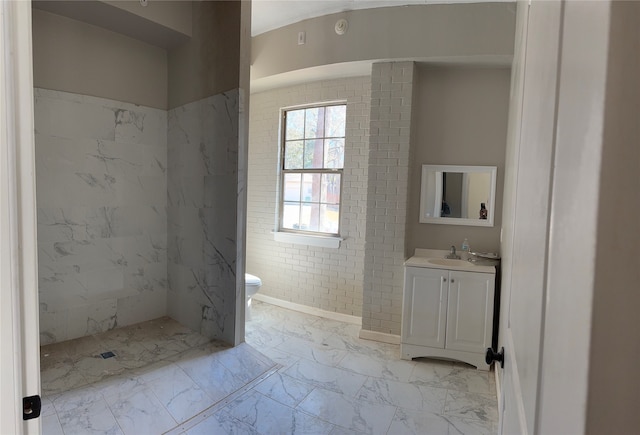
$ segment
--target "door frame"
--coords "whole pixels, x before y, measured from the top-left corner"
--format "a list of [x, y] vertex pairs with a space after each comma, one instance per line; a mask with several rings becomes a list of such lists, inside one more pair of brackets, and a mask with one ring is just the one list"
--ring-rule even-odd
[[0, 236], [0, 331], [0, 337], [4, 348], [0, 355], [0, 427], [8, 433], [23, 434], [41, 433], [40, 418], [23, 421], [22, 416], [22, 397], [40, 395], [40, 369], [36, 221], [36, 203], [32, 56], [31, 1], [1, 0], [0, 5]]

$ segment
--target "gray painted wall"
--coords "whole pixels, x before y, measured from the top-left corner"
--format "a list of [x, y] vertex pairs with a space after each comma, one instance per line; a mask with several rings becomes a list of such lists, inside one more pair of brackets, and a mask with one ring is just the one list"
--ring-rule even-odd
[[[252, 51], [252, 80], [261, 79], [270, 76], [300, 69], [345, 62], [368, 60], [373, 61], [387, 59], [428, 59], [432, 61], [449, 61], [498, 62], [509, 63], [513, 52], [513, 41], [515, 18], [515, 5], [511, 3], [475, 3], [471, 4], [444, 4], [367, 9], [328, 15], [303, 21], [256, 36], [253, 40]], [[346, 18], [349, 22], [348, 32], [341, 36], [335, 33], [334, 26], [339, 18]], [[297, 45], [297, 36], [300, 31], [306, 32], [306, 45]]]
[[[452, 244], [459, 248], [464, 238], [468, 238], [472, 250], [498, 252], [500, 248], [500, 235], [501, 223], [508, 106], [509, 100], [510, 72], [509, 68], [439, 67], [421, 65], [417, 71], [413, 109], [416, 120], [413, 124], [412, 153], [407, 213], [406, 256], [411, 256], [416, 248], [448, 249]], [[471, 165], [498, 166], [494, 228], [419, 223], [421, 168], [423, 164]]]
[[176, 1], [150, 1], [143, 7], [138, 1], [106, 0], [101, 0], [105, 3], [124, 10], [132, 14], [138, 15], [144, 19], [188, 36], [192, 36], [192, 9], [189, 1], [180, 0]]
[[195, 1], [193, 5], [193, 29], [192, 38], [186, 43], [169, 51], [169, 108], [174, 108], [240, 87], [240, 49], [242, 41], [242, 26], [246, 26], [247, 14], [242, 13], [244, 2], [230, 1]]
[[161, 109], [167, 109], [168, 82], [166, 50], [105, 29], [37, 9], [33, 9], [33, 53], [34, 87], [68, 92], [99, 97]]

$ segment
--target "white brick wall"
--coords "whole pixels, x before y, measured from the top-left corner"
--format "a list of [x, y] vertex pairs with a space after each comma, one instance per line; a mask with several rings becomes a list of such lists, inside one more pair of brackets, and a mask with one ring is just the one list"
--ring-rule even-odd
[[[283, 300], [331, 311], [358, 316], [362, 314], [363, 279], [367, 203], [370, 112], [370, 77], [359, 77], [324, 81], [278, 89], [251, 95], [250, 116], [247, 226], [247, 272], [259, 276], [263, 281], [261, 293]], [[280, 109], [284, 107], [322, 102], [333, 100], [347, 100], [346, 144], [342, 202], [341, 235], [345, 238], [339, 249], [332, 249], [276, 242], [272, 233], [276, 225], [276, 201], [280, 115]]]
[[410, 148], [411, 115], [414, 69], [414, 62], [398, 62], [394, 63], [377, 63], [373, 65], [371, 80], [371, 102], [368, 180], [366, 217], [367, 222], [364, 273], [362, 329], [398, 335], [401, 329], [403, 270]]

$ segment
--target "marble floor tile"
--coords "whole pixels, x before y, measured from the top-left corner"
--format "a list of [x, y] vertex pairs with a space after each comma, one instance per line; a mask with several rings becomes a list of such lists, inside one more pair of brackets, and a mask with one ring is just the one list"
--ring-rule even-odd
[[[160, 434], [168, 431], [172, 434], [293, 434], [316, 433], [339, 435], [371, 433], [389, 434], [489, 434], [497, 432], [497, 408], [493, 372], [481, 372], [464, 364], [426, 359], [405, 362], [399, 358], [399, 346], [359, 339], [359, 326], [299, 313], [254, 301], [254, 317], [246, 326], [246, 344], [232, 348], [221, 342], [211, 341], [168, 318], [162, 318], [88, 337], [42, 347], [43, 430], [45, 434], [103, 433], [108, 434]], [[106, 360], [94, 357], [107, 350], [113, 350], [118, 356]]]
[[320, 317], [311, 325], [315, 327], [329, 332], [336, 333], [341, 335], [357, 337], [361, 329], [361, 325], [359, 324], [348, 323]]
[[411, 382], [426, 386], [451, 389], [459, 391], [483, 393], [488, 395], [491, 391], [490, 388], [489, 377], [494, 375], [486, 371], [481, 371], [469, 366], [457, 366], [449, 362], [425, 359], [417, 361], [409, 380]]
[[387, 433], [397, 435], [447, 435], [451, 433], [456, 433], [450, 431], [450, 424], [446, 417], [438, 414], [433, 414], [420, 411], [402, 409], [398, 408]]
[[127, 368], [122, 365], [119, 358], [111, 358], [105, 359], [99, 356], [87, 356], [73, 363], [75, 367], [87, 381], [87, 383], [91, 383], [96, 382], [110, 376], [122, 373]]
[[62, 343], [56, 343], [64, 346], [68, 354], [74, 361], [84, 357], [97, 355], [107, 350], [104, 347], [103, 343], [95, 336], [88, 336], [72, 340], [66, 341]]
[[339, 426], [364, 433], [373, 434], [386, 434], [388, 429], [395, 414], [396, 407], [387, 405], [373, 403], [354, 399], [338, 393], [322, 389], [315, 389], [303, 400], [297, 408]]
[[131, 392], [127, 391], [123, 391], [119, 394], [113, 395], [106, 399], [110, 409], [125, 435], [136, 435], [145, 433], [154, 434], [160, 434], [169, 430], [177, 425], [177, 423], [149, 388], [141, 388]]
[[347, 335], [343, 335], [336, 333], [335, 332], [320, 343], [332, 348], [345, 350], [363, 355], [384, 359], [400, 360], [399, 345], [394, 345], [361, 339], [356, 336]]
[[359, 392], [356, 398], [360, 400], [390, 405], [412, 410], [434, 413], [443, 413], [448, 390], [439, 388], [427, 387], [404, 382], [373, 378], [369, 378]]
[[148, 340], [141, 343], [143, 347], [158, 359], [165, 359], [179, 354], [187, 350], [192, 346], [180, 340], [168, 340], [164, 338], [157, 338], [159, 339]]
[[331, 424], [299, 410], [289, 407], [259, 393], [254, 391], [236, 400], [226, 408], [230, 416], [251, 426], [262, 434], [272, 434], [276, 433], [289, 434], [315, 434], [322, 435], [327, 434], [334, 428]]
[[338, 367], [368, 376], [392, 380], [407, 382], [413, 371], [415, 363], [413, 361], [397, 360], [382, 359], [353, 352], [349, 352], [338, 365]]
[[143, 388], [146, 388], [147, 385], [143, 378], [130, 372], [127, 372], [121, 376], [117, 376], [103, 379], [102, 381], [92, 384], [91, 388], [101, 395], [106, 399], [116, 396], [124, 391], [129, 391], [129, 392]]
[[199, 387], [186, 374], [181, 368], [176, 365], [171, 365], [156, 371], [162, 374], [146, 382], [155, 395], [178, 423], [182, 423], [204, 410], [213, 405], [214, 401]]
[[296, 379], [321, 388], [343, 394], [349, 397], [354, 397], [366, 380], [366, 376], [357, 374], [349, 371], [324, 365], [311, 361], [302, 359], [283, 372]]
[[48, 396], [53, 394], [67, 391], [87, 385], [88, 381], [84, 378], [79, 370], [73, 365], [73, 364], [63, 361], [58, 363], [41, 371], [41, 386], [43, 396]]
[[183, 433], [190, 435], [213, 435], [218, 434], [223, 435], [258, 435], [259, 433], [255, 428], [248, 424], [233, 418], [226, 412], [218, 412]]
[[117, 434], [122, 433], [115, 419], [102, 395], [92, 385], [82, 388], [63, 393], [53, 398], [52, 403], [64, 434], [96, 433]]
[[444, 413], [448, 415], [467, 419], [468, 420], [477, 420], [485, 422], [497, 421], [498, 417], [496, 408], [492, 406], [495, 402], [495, 397], [489, 394], [471, 393], [449, 390], [447, 395]]
[[245, 341], [249, 344], [262, 351], [266, 349], [276, 347], [290, 338], [283, 334], [279, 333], [272, 329], [268, 325], [256, 324], [254, 323], [250, 325], [248, 323], [245, 335]]
[[274, 363], [263, 355], [256, 351], [249, 345], [243, 343], [235, 347], [223, 350], [215, 353], [214, 358], [227, 368], [232, 373], [233, 377], [243, 383], [247, 383], [253, 380], [275, 365]]
[[262, 353], [280, 366], [279, 371], [284, 371], [299, 361], [301, 358], [295, 355], [289, 353], [283, 352], [275, 348], [268, 348], [264, 349], [260, 349]]
[[[361, 435], [364, 433], [353, 430], [349, 429], [338, 426], [334, 426], [333, 430], [331, 431], [329, 435]], [[392, 435], [394, 434], [389, 434]]]
[[245, 385], [246, 382], [234, 376], [232, 372], [218, 361], [214, 356], [209, 355], [178, 362], [177, 363], [184, 371], [215, 403], [221, 400]]
[[85, 387], [62, 393], [54, 397], [51, 401], [57, 413], [60, 413], [80, 409], [89, 406], [95, 402], [101, 402], [103, 398], [102, 394], [97, 389], [92, 386], [85, 386]]
[[302, 382], [282, 373], [275, 373], [258, 384], [254, 389], [262, 394], [287, 406], [294, 407], [300, 403], [315, 387], [309, 384]]
[[42, 397], [41, 400], [41, 416], [44, 417], [55, 414], [56, 412], [55, 407], [54, 407], [52, 402], [51, 397]]
[[104, 400], [102, 399], [94, 402], [87, 406], [58, 413], [58, 417], [62, 428], [65, 434], [99, 434], [120, 435], [124, 434], [114, 416]]
[[45, 370], [49, 368], [53, 367], [57, 364], [62, 363], [66, 363], [68, 364], [72, 362], [72, 359], [69, 355], [65, 346], [59, 346], [65, 343], [57, 343], [55, 344], [47, 345], [41, 347], [40, 358], [40, 366], [41, 370]]
[[459, 418], [447, 415], [443, 416], [449, 421], [449, 433], [456, 435], [493, 435], [498, 433], [498, 421], [480, 421], [476, 420]]
[[288, 339], [283, 343], [277, 346], [275, 349], [325, 365], [334, 366], [341, 362], [348, 352], [344, 350], [334, 349], [327, 346], [323, 346], [300, 338], [293, 337]]
[[263, 323], [272, 325], [285, 323], [303, 325], [311, 325], [316, 322], [319, 318], [315, 316], [310, 315], [300, 312], [282, 308], [277, 306], [265, 303], [261, 303], [258, 301], [252, 301], [255, 303], [251, 306], [261, 305], [262, 306], [254, 311], [263, 310], [266, 314], [263, 319]]
[[391, 435], [455, 435], [491, 435], [497, 433], [497, 424], [467, 420], [449, 416], [428, 413], [398, 408], [388, 432]]
[[113, 358], [123, 367], [129, 369], [138, 368], [149, 364], [157, 360], [159, 358], [144, 347], [141, 343], [131, 339], [122, 341], [111, 338], [109, 339], [102, 340], [107, 350], [111, 351], [117, 355]]
[[57, 414], [53, 413], [55, 414], [50, 414], [42, 417], [42, 433], [46, 435], [63, 435], [64, 433], [59, 421]]
[[334, 333], [313, 326], [313, 322], [298, 323], [286, 322], [282, 322], [270, 325], [270, 328], [274, 330], [278, 333], [288, 337], [295, 337], [320, 344], [334, 334]]

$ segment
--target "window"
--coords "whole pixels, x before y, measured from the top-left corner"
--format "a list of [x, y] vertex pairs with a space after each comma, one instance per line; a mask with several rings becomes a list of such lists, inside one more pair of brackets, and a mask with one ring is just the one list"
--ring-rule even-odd
[[339, 235], [340, 207], [345, 140], [346, 105], [341, 104], [285, 110], [283, 114], [283, 141], [281, 165], [281, 174], [280, 231], [295, 232], [317, 235]]

